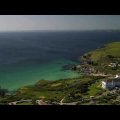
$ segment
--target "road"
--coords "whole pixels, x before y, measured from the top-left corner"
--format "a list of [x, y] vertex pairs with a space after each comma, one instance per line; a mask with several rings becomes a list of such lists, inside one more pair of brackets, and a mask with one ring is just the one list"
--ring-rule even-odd
[[16, 105], [17, 103], [26, 102], [32, 102], [32, 100], [22, 100], [18, 101], [10, 102], [9, 105]]
[[63, 102], [65, 98], [65, 97], [60, 101], [59, 105], [75, 105], [80, 101], [68, 103], [63, 103]]

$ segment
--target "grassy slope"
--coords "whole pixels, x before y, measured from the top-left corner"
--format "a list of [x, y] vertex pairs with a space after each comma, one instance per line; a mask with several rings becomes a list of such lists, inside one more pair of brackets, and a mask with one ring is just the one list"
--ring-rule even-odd
[[100, 94], [103, 93], [104, 90], [101, 88], [101, 80], [100, 80], [98, 81], [97, 81], [89, 87], [88, 95], [91, 96], [95, 96]]
[[[51, 81], [42, 80], [37, 83], [36, 84], [32, 86], [28, 86], [20, 88], [17, 92], [15, 96], [12, 96], [4, 99], [4, 103], [6, 103], [22, 99], [29, 99], [36, 100], [44, 97], [45, 99], [46, 100], [52, 102], [54, 101], [61, 102], [59, 101], [65, 97], [68, 99], [65, 101], [78, 101], [81, 96], [82, 96], [90, 90], [88, 89], [91, 84], [95, 83], [99, 78], [95, 77], [91, 77], [83, 76], [83, 77], [81, 76], [80, 78], [68, 79], [63, 80]], [[72, 99], [70, 98], [69, 97], [70, 94], [72, 97]]]
[[92, 63], [97, 63], [97, 65], [91, 64], [97, 71], [103, 72], [109, 74], [116, 74], [120, 73], [120, 67], [117, 67], [117, 69], [115, 69], [108, 67], [108, 63], [109, 64], [112, 62], [116, 62], [120, 64], [120, 42], [113, 42], [105, 45], [103, 45], [105, 46], [99, 49], [97, 49], [93, 51], [87, 53], [82, 56], [81, 59], [82, 60], [89, 61], [87, 60], [94, 62]]
[[102, 48], [96, 50], [88, 53], [86, 54], [90, 54], [90, 57], [89, 58], [93, 61], [99, 61], [100, 59], [100, 61], [104, 59], [104, 61], [109, 59], [106, 58], [108, 57], [106, 56], [111, 55], [115, 57], [120, 57], [120, 42], [114, 42], [110, 43], [106, 45]]

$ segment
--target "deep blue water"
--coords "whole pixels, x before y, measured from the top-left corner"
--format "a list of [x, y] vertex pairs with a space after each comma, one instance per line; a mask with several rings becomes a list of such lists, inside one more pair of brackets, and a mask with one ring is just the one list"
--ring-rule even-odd
[[24, 61], [29, 61], [44, 62], [53, 60], [61, 58], [69, 59], [74, 60], [78, 60], [76, 59], [80, 57], [79, 56], [88, 51], [95, 49], [100, 46], [106, 43], [114, 41], [120, 41], [120, 32], [103, 32], [99, 31], [95, 32], [96, 31], [90, 32], [74, 32], [70, 31], [72, 32], [28, 32], [0, 33], [0, 65], [16, 63]]

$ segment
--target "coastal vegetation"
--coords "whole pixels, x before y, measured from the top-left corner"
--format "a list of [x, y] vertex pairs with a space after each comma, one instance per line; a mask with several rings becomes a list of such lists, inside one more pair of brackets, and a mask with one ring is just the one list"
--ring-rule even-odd
[[60, 102], [61, 99], [65, 97], [64, 102], [72, 102], [82, 100], [85, 96], [89, 97], [89, 92], [88, 94], [89, 88], [89, 87], [97, 81], [103, 78], [103, 77], [86, 76], [82, 76], [78, 78], [68, 79], [53, 81], [41, 80], [34, 85], [30, 86], [26, 86], [21, 88], [17, 90], [15, 95], [8, 96], [0, 101], [1, 103], [5, 103], [8, 104], [9, 102], [16, 101], [23, 99], [30, 99], [34, 101], [35, 100], [39, 99], [43, 99], [49, 103], [49, 104], [53, 102]]
[[90, 52], [84, 54], [81, 58], [82, 61], [87, 63], [88, 66], [92, 68], [94, 68], [95, 71], [93, 71], [97, 73], [102, 72], [106, 74], [116, 74], [120, 72], [120, 42], [113, 42], [108, 44], [107, 44], [103, 46], [103, 47]]
[[119, 55], [120, 51], [120, 42], [112, 42], [114, 43], [110, 43], [108, 44], [103, 46], [103, 47], [93, 51], [85, 54], [83, 57], [85, 58], [85, 57], [89, 59], [94, 62], [97, 61], [95, 62], [100, 61], [104, 63], [108, 63], [110, 61], [111, 63], [114, 59], [119, 60], [120, 54]]
[[0, 87], [0, 97], [5, 97], [5, 94], [9, 91], [6, 89], [4, 89]]

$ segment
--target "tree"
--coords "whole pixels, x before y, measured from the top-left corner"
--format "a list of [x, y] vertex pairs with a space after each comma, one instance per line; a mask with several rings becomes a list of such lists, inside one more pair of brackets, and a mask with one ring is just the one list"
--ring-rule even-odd
[[113, 59], [115, 57], [111, 55], [107, 55], [107, 57]]
[[2, 97], [6, 96], [4, 95], [9, 91], [6, 89], [2, 89], [0, 85], [0, 96]]

